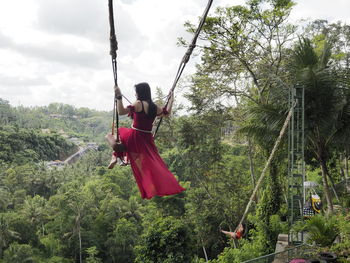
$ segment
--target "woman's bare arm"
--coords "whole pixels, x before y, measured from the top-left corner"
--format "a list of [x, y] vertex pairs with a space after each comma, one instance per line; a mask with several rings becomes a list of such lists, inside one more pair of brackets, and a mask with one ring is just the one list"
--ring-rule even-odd
[[125, 107], [124, 107], [122, 98], [122, 94], [120, 89], [119, 87], [115, 85], [114, 88], [116, 101], [117, 103], [117, 110], [119, 115], [125, 115], [129, 113], [129, 109]]
[[162, 108], [158, 106], [157, 107], [157, 116], [160, 117], [168, 117], [171, 113], [172, 108], [174, 100], [174, 94], [175, 93], [171, 92], [168, 103], [166, 106], [166, 113], [164, 113], [163, 108]]
[[[122, 95], [120, 88], [117, 86], [114, 87], [115, 91], [115, 95], [117, 102], [117, 110], [119, 115], [124, 115], [129, 114], [130, 110], [129, 108], [124, 106], [123, 104]], [[131, 105], [135, 107], [135, 112], [139, 112], [142, 110], [142, 106], [141, 101], [138, 100]]]

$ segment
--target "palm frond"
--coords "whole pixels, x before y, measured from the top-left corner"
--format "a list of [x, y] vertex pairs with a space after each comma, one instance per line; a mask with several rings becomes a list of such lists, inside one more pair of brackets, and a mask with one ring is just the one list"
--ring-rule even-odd
[[270, 150], [279, 134], [279, 132], [284, 122], [286, 114], [286, 109], [280, 105], [264, 104], [259, 105], [251, 106], [247, 112], [246, 116], [246, 120], [238, 130], [238, 134], [242, 134], [254, 139], [263, 149], [268, 151]]
[[319, 64], [321, 68], [326, 68], [328, 66], [329, 60], [330, 59], [332, 54], [331, 51], [331, 46], [329, 42], [330, 41], [325, 41], [321, 56], [320, 55]]
[[312, 67], [316, 65], [318, 61], [318, 58], [313, 46], [310, 40], [303, 37], [299, 39], [299, 42], [294, 51], [295, 59], [296, 64], [300, 66], [301, 67]]

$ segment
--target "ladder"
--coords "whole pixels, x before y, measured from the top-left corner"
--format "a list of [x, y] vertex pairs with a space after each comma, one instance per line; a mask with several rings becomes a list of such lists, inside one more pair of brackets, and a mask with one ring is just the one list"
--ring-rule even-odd
[[[303, 220], [303, 208], [305, 201], [305, 192], [304, 188], [305, 174], [304, 149], [304, 90], [303, 86], [297, 85], [290, 89], [289, 100], [290, 107], [295, 101], [296, 103], [293, 111], [291, 121], [289, 125], [288, 140], [288, 212], [289, 226], [291, 226], [298, 221]], [[295, 245], [301, 244], [304, 240], [303, 233], [290, 233], [288, 240], [290, 244]]]

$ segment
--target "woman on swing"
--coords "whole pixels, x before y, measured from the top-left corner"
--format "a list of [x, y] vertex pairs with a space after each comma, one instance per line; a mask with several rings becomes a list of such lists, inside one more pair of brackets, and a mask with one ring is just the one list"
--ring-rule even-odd
[[173, 93], [171, 93], [170, 99], [167, 108], [162, 108], [156, 105], [152, 100], [150, 86], [146, 83], [140, 83], [135, 85], [136, 101], [131, 105], [124, 107], [122, 99], [122, 94], [119, 87], [115, 85], [115, 96], [117, 100], [117, 110], [119, 115], [127, 115], [133, 119], [132, 128], [127, 128], [123, 127], [118, 129], [120, 138], [121, 144], [116, 143], [114, 136], [108, 135], [106, 137], [114, 151], [108, 168], [112, 169], [117, 162], [118, 158], [123, 160], [125, 156], [130, 162], [131, 167], [142, 197], [149, 199], [155, 196], [164, 196], [177, 194], [185, 190], [179, 184], [174, 176], [169, 170], [159, 154], [153, 139], [152, 129], [153, 123], [156, 117], [164, 117], [169, 116], [173, 102]]
[[221, 230], [220, 231], [233, 239], [240, 239], [243, 235], [244, 230], [245, 230], [243, 225], [241, 224], [239, 224], [239, 225], [235, 231], [234, 232]]

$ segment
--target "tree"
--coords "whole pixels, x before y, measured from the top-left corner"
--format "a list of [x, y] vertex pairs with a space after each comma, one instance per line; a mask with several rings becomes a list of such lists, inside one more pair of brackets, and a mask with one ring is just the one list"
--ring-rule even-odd
[[324, 191], [327, 203], [328, 213], [333, 210], [332, 198], [330, 192], [328, 181], [330, 177], [329, 170], [327, 163], [330, 159], [332, 147], [338, 142], [342, 140], [345, 145], [349, 145], [348, 141], [344, 141], [345, 137], [349, 134], [350, 124], [350, 97], [349, 88], [350, 84], [347, 71], [343, 68], [337, 68], [332, 65], [332, 56], [330, 43], [325, 40], [316, 44], [322, 47], [321, 52], [317, 52], [317, 48], [312, 44], [311, 40], [302, 37], [295, 49], [294, 63], [291, 67], [292, 70], [291, 75], [295, 76], [295, 82], [304, 87], [305, 91], [305, 120], [306, 130], [307, 148], [318, 163], [322, 173]]
[[74, 219], [69, 223], [72, 224], [72, 228], [70, 232], [65, 233], [65, 237], [77, 238], [79, 251], [79, 262], [82, 263], [82, 256], [83, 252], [82, 241], [82, 221], [86, 213], [87, 205], [89, 199], [83, 192], [79, 191], [79, 188], [73, 189], [75, 188], [71, 188], [64, 194], [65, 203], [68, 207], [70, 214], [71, 219]]
[[44, 252], [46, 256], [51, 258], [57, 256], [61, 253], [62, 247], [63, 247], [59, 239], [56, 238], [53, 233], [50, 233], [50, 234], [43, 236], [40, 238], [40, 242], [43, 246], [44, 247], [43, 252]]
[[161, 218], [156, 221], [152, 225], [142, 237], [140, 245], [136, 247], [136, 258], [135, 262], [140, 263], [162, 262], [163, 263], [177, 263], [190, 262], [192, 257], [192, 247], [190, 230], [179, 220], [173, 217], [168, 217], [166, 218]]
[[89, 215], [91, 204], [91, 199], [82, 189], [81, 182], [76, 181], [72, 181], [62, 186], [59, 193], [49, 199], [48, 206], [51, 208], [49, 214], [50, 221], [45, 226], [49, 233], [54, 233], [56, 237], [60, 237], [64, 246], [62, 249], [65, 253], [67, 250], [70, 256], [76, 256], [79, 258], [79, 262], [83, 262], [83, 252], [84, 254], [83, 244], [84, 224], [87, 219], [87, 215]]
[[[294, 3], [293, 1], [251, 0], [244, 6], [235, 6], [216, 9], [216, 15], [208, 18], [199, 37], [203, 42], [202, 49], [201, 64], [197, 66], [197, 73], [192, 77], [191, 93], [187, 95], [191, 102], [196, 113], [208, 112], [223, 104], [227, 107], [226, 111], [230, 113], [235, 125], [240, 128], [240, 132], [249, 138], [263, 156], [267, 159], [285, 119], [288, 108], [288, 88], [284, 81], [280, 81], [285, 74], [286, 62], [290, 55], [286, 51], [296, 32], [296, 26], [286, 23]], [[260, 214], [260, 221], [265, 223], [268, 230], [271, 216], [279, 212], [282, 202], [282, 187], [280, 178], [281, 174], [285, 174], [283, 149], [279, 151], [270, 164], [268, 182], [265, 187], [265, 197], [262, 204], [267, 210]], [[277, 237], [275, 233], [271, 236], [266, 231], [271, 247]], [[187, 25], [190, 31], [194, 30], [193, 26]]]
[[44, 227], [45, 219], [47, 219], [46, 210], [46, 199], [36, 194], [33, 198], [28, 196], [26, 198], [23, 205], [22, 212], [23, 214], [35, 228], [39, 228], [42, 234], [44, 234]]
[[0, 211], [2, 212], [6, 210], [7, 210], [8, 206], [10, 203], [11, 197], [10, 199], [10, 194], [9, 190], [5, 187], [1, 187], [0, 190]]
[[335, 216], [329, 216], [315, 215], [308, 220], [299, 224], [296, 228], [300, 228], [301, 231], [307, 231], [308, 235], [308, 242], [311, 243], [315, 242], [316, 246], [326, 247], [332, 245], [339, 232], [337, 228], [337, 221]]
[[18, 233], [10, 229], [9, 224], [6, 218], [3, 214], [0, 214], [0, 257], [1, 257], [3, 253], [3, 249], [7, 247], [10, 241], [15, 239], [19, 238], [19, 237]]
[[5, 251], [4, 256], [3, 262], [6, 263], [20, 262], [23, 263], [33, 263], [35, 262], [33, 258], [33, 251], [31, 246], [26, 244], [24, 244], [12, 243], [9, 248]]
[[8, 101], [4, 100], [0, 98], [0, 122], [1, 126], [7, 125], [16, 121], [16, 118], [15, 114]]
[[109, 239], [105, 242], [107, 247], [109, 256], [112, 258], [112, 262], [117, 262], [130, 263], [134, 262], [135, 257], [134, 252], [134, 247], [139, 237], [139, 234], [135, 222], [130, 221], [124, 218], [121, 218], [116, 222], [112, 233], [109, 234]]
[[86, 260], [87, 263], [99, 263], [103, 262], [97, 257], [95, 256], [99, 253], [98, 252], [95, 246], [93, 247], [91, 247], [86, 250], [88, 255], [87, 259]]
[[[269, 93], [271, 78], [282, 73], [283, 67], [283, 62], [286, 55], [284, 49], [292, 39], [297, 28], [286, 21], [295, 2], [288, 0], [249, 0], [246, 6], [235, 6], [216, 9], [216, 16], [208, 17], [199, 37], [203, 41], [201, 60], [201, 64], [197, 66], [197, 71], [192, 80], [192, 93], [189, 98], [197, 109], [204, 109], [223, 98], [235, 96], [236, 102], [247, 99], [257, 103], [266, 103], [270, 100]], [[189, 31], [193, 32], [195, 29], [193, 25], [187, 24]]]

